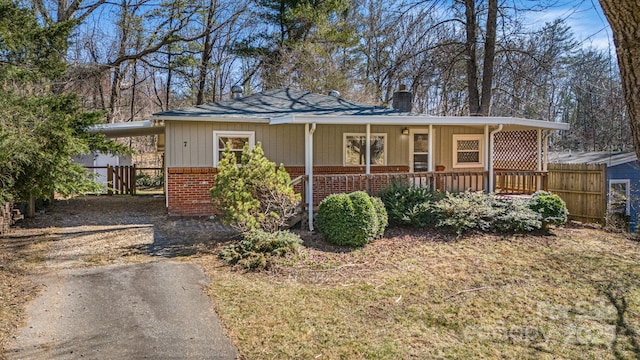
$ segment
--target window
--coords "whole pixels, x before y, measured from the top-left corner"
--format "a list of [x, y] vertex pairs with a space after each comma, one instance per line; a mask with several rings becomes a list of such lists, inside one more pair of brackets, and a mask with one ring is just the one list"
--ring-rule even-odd
[[615, 180], [611, 179], [609, 185], [609, 212], [613, 214], [630, 215], [630, 179], [619, 180]]
[[483, 134], [474, 134], [472, 135], [453, 135], [453, 167], [456, 168], [477, 167], [481, 167], [484, 165], [483, 160]]
[[[354, 133], [344, 133], [344, 166], [355, 165], [366, 165], [366, 134]], [[377, 134], [371, 134], [370, 147], [370, 165], [385, 165], [387, 156], [386, 151], [386, 134], [379, 133]]]
[[214, 131], [214, 167], [218, 167], [218, 162], [222, 159], [222, 155], [228, 142], [231, 146], [231, 150], [236, 156], [239, 162], [244, 145], [248, 143], [251, 148], [255, 145], [255, 133], [252, 131]]
[[410, 165], [410, 170], [413, 172], [424, 172], [428, 171], [429, 163], [429, 139], [428, 130], [410, 129], [410, 156], [411, 160]]

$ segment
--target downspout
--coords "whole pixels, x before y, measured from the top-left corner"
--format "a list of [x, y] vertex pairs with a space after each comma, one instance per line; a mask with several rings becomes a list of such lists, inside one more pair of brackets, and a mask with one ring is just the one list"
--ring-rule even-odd
[[316, 129], [316, 123], [312, 123], [310, 129], [308, 123], [305, 125], [307, 145], [306, 154], [307, 154], [306, 165], [306, 174], [308, 178], [307, 183], [307, 197], [308, 215], [309, 231], [314, 231], [313, 222], [314, 218], [313, 209], [313, 142], [313, 135]]
[[489, 151], [490, 153], [488, 161], [489, 161], [489, 187], [488, 192], [494, 192], [494, 155], [494, 135], [499, 132], [503, 130], [503, 124], [499, 124], [498, 128], [492, 131], [491, 132], [489, 137], [490, 142]]

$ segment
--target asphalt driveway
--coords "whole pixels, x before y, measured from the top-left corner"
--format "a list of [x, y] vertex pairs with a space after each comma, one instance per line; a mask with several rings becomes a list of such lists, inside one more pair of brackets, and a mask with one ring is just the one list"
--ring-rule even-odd
[[105, 266], [86, 269], [66, 269], [40, 279], [45, 286], [41, 295], [27, 308], [28, 322], [18, 333], [6, 354], [9, 359], [236, 359], [238, 355], [236, 348], [226, 336], [208, 298], [202, 291], [207, 279], [201, 269], [195, 264], [165, 260], [149, 263]]

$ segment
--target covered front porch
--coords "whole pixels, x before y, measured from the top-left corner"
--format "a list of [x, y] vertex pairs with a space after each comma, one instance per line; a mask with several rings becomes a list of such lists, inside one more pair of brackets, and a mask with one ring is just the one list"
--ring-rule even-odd
[[[302, 193], [308, 214], [310, 230], [313, 230], [313, 209], [328, 195], [362, 190], [374, 195], [394, 181], [399, 181], [433, 190], [446, 192], [483, 191], [504, 194], [528, 194], [547, 189], [547, 156], [548, 138], [552, 130], [562, 130], [568, 128], [566, 124], [515, 118], [437, 117], [413, 116], [389, 117], [335, 117], [295, 116], [271, 119], [270, 125], [291, 124], [304, 124], [304, 173], [292, 181]], [[343, 135], [342, 144], [343, 162], [337, 173], [316, 164], [337, 147], [327, 142], [327, 133], [332, 130], [350, 126], [354, 132], [335, 131], [334, 138]], [[317, 136], [320, 140], [315, 144]]]
[[[375, 195], [387, 186], [395, 181], [399, 181], [416, 186], [426, 188], [432, 191], [451, 192], [483, 190], [506, 195], [528, 195], [540, 190], [548, 190], [547, 183], [548, 171], [506, 170], [495, 170], [493, 178], [494, 189], [488, 191], [484, 186], [489, 182], [489, 172], [482, 171], [472, 172], [433, 172], [354, 174], [331, 174], [313, 175], [313, 204], [317, 204], [329, 195], [340, 193], [348, 193], [356, 191], [365, 191], [371, 195]], [[306, 205], [309, 194], [309, 178], [306, 174], [291, 180], [294, 185], [301, 184], [303, 200]]]

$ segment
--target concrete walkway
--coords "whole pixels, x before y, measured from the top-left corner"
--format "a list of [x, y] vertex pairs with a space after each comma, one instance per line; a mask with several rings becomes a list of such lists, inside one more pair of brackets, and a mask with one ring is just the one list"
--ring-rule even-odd
[[63, 270], [44, 279], [45, 290], [28, 308], [28, 323], [21, 329], [6, 353], [9, 359], [237, 359], [238, 352], [230, 340], [226, 337], [209, 299], [202, 291], [208, 280], [197, 265], [170, 261], [161, 261], [152, 263], [109, 266], [87, 269]]

